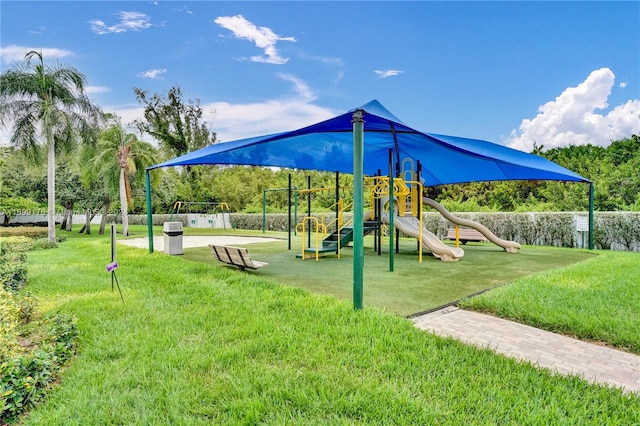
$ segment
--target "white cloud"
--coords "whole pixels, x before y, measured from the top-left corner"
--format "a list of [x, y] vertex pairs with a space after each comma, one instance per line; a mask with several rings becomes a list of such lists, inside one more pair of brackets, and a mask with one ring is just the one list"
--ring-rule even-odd
[[[226, 102], [214, 102], [201, 105], [204, 120], [212, 131], [216, 132], [218, 141], [223, 142], [292, 130], [304, 127], [333, 117], [337, 114], [326, 108], [314, 105], [298, 99], [284, 99], [266, 100], [262, 102], [239, 104], [234, 104]], [[109, 106], [102, 108], [106, 112], [112, 112], [121, 117], [123, 125], [130, 131], [137, 134], [137, 130], [130, 126], [133, 121], [144, 117], [144, 108], [131, 105], [127, 106]], [[153, 142], [148, 135], [139, 135], [141, 139]]]
[[379, 77], [380, 78], [386, 78], [399, 75], [400, 74], [404, 72], [405, 71], [397, 70], [376, 70], [374, 71]]
[[57, 59], [73, 55], [72, 52], [67, 50], [54, 48], [50, 48], [26, 46], [10, 45], [5, 47], [0, 47], [0, 55], [2, 63], [8, 63], [21, 62], [25, 60], [25, 55], [30, 51], [34, 51], [41, 52], [46, 63], [49, 59]]
[[615, 75], [609, 68], [602, 68], [591, 73], [584, 82], [575, 87], [569, 87], [555, 99], [539, 107], [536, 118], [523, 120], [518, 131], [513, 130], [510, 137], [505, 141], [508, 146], [528, 152], [532, 150], [534, 142], [539, 146], [543, 146], [547, 149], [572, 145], [584, 145], [588, 144], [606, 146], [614, 140], [624, 139], [640, 132], [640, 99], [632, 99], [611, 109], [606, 113], [597, 113], [608, 108], [607, 102], [615, 82]]
[[217, 102], [203, 105], [203, 110], [213, 118], [210, 122], [211, 129], [217, 133], [218, 139], [222, 142], [280, 132], [298, 129], [334, 117], [335, 113], [325, 108], [308, 103], [303, 100], [293, 99], [277, 99], [261, 102], [242, 104], [232, 104], [225, 102]]
[[161, 69], [152, 69], [139, 73], [138, 76], [143, 78], [156, 79], [161, 79], [163, 74], [165, 74], [168, 70], [165, 68]]
[[110, 92], [111, 90], [110, 88], [101, 86], [86, 86], [84, 91], [88, 94], [94, 94]]
[[324, 64], [334, 65], [339, 66], [345, 66], [343, 59], [338, 57], [329, 57], [317, 55], [312, 55], [305, 52], [301, 52], [298, 57], [309, 60], [320, 62]]
[[[293, 97], [269, 100], [265, 100], [261, 102], [234, 104], [226, 102], [214, 102], [200, 105], [203, 111], [203, 118], [211, 129], [217, 133], [218, 140], [222, 142], [297, 129], [331, 118], [337, 114], [333, 111], [310, 103], [314, 97], [311, 91], [303, 81], [291, 75], [280, 75], [284, 80], [292, 82], [297, 95]], [[115, 113], [122, 118], [122, 122], [125, 126], [137, 119], [142, 119], [144, 115], [144, 107], [131, 105], [105, 106], [103, 111]], [[140, 135], [143, 140], [151, 141], [148, 135]], [[128, 130], [135, 132], [132, 128]]]
[[186, 6], [182, 6], [182, 7], [175, 9], [179, 12], [184, 12], [190, 15], [194, 15], [194, 13]]
[[306, 102], [311, 102], [316, 98], [312, 91], [306, 82], [299, 78], [293, 75], [289, 74], [279, 73], [278, 76], [283, 80], [288, 81], [294, 84], [294, 88], [296, 92], [300, 95], [301, 99]]
[[100, 35], [112, 33], [121, 33], [129, 31], [140, 31], [148, 28], [152, 26], [150, 17], [143, 13], [132, 11], [120, 11], [118, 14], [120, 18], [119, 22], [113, 25], [109, 26], [103, 21], [99, 19], [95, 19], [88, 21], [91, 26], [91, 30], [96, 34]]
[[626, 88], [628, 84], [627, 82], [621, 82], [619, 85], [620, 88]]
[[264, 55], [256, 55], [247, 59], [253, 62], [258, 62], [274, 64], [284, 64], [288, 62], [288, 58], [281, 57], [276, 47], [277, 41], [287, 41], [296, 42], [295, 38], [291, 37], [282, 37], [277, 35], [269, 28], [256, 26], [241, 15], [234, 16], [220, 16], [213, 21], [220, 26], [231, 31], [236, 38], [244, 39], [253, 42], [256, 46], [264, 51]]
[[43, 35], [47, 31], [46, 27], [38, 27], [38, 29], [34, 30], [30, 30], [29, 32], [30, 34], [39, 35]]

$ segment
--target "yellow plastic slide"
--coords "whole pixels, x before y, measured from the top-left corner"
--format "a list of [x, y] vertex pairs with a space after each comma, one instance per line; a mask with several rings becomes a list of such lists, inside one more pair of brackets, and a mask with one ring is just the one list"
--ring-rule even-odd
[[475, 229], [484, 235], [491, 242], [503, 248], [506, 252], [513, 253], [517, 253], [521, 246], [519, 243], [502, 239], [498, 237], [485, 226], [477, 222], [458, 217], [450, 213], [444, 206], [432, 199], [423, 196], [423, 204], [427, 205], [435, 209], [440, 213], [448, 220], [455, 224]]
[[[405, 234], [420, 240], [420, 234], [422, 231], [422, 245], [431, 252], [434, 256], [439, 258], [443, 261], [456, 261], [463, 257], [464, 253], [463, 249], [449, 246], [445, 244], [434, 234], [424, 228], [420, 229], [420, 222], [418, 218], [407, 216], [402, 217], [394, 216], [394, 226]], [[387, 212], [381, 217], [384, 223], [389, 223], [389, 216]]]

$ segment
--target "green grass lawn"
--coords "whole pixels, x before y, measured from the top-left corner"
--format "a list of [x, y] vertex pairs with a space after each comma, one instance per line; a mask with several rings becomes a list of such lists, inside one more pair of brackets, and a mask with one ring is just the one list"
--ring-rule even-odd
[[541, 328], [573, 336], [585, 340], [593, 340], [640, 354], [640, 253], [626, 252], [600, 252], [597, 257], [567, 267], [560, 270], [538, 273], [520, 278], [510, 285], [486, 293], [463, 302], [461, 307], [483, 311]]
[[[624, 425], [640, 422], [640, 397], [571, 377], [555, 376], [547, 371], [416, 329], [410, 321], [375, 305], [365, 292], [365, 310], [354, 311], [349, 301], [282, 284], [269, 276], [238, 271], [208, 262], [187, 261], [186, 256], [169, 256], [119, 245], [117, 273], [126, 303], [111, 289], [110, 277], [103, 266], [110, 261], [108, 236], [73, 236], [58, 248], [29, 253], [29, 290], [39, 298], [44, 310], [76, 314], [80, 335], [79, 352], [52, 393], [22, 423], [26, 425], [169, 424], [273, 424], [282, 425], [457, 424]], [[451, 265], [433, 261], [420, 265], [427, 268], [423, 275], [426, 284], [432, 270]], [[330, 263], [290, 259], [291, 268], [323, 265]], [[499, 259], [521, 256], [500, 253]], [[250, 247], [260, 261], [263, 253]], [[401, 262], [396, 263], [397, 275], [402, 274]], [[278, 268], [275, 262], [264, 271]]]

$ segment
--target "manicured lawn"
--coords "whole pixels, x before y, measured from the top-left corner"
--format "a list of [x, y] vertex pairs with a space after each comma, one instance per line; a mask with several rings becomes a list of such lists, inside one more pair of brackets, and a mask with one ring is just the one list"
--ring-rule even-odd
[[[570, 377], [557, 376], [516, 361], [415, 329], [409, 320], [376, 307], [369, 301], [363, 311], [354, 311], [349, 301], [283, 285], [271, 278], [202, 262], [187, 261], [184, 256], [151, 255], [140, 249], [118, 246], [119, 278], [125, 301], [124, 305], [112, 290], [110, 278], [103, 266], [110, 261], [108, 237], [72, 237], [57, 249], [29, 253], [29, 288], [41, 301], [45, 310], [75, 313], [81, 337], [79, 353], [63, 376], [60, 384], [22, 423], [29, 425], [160, 424], [289, 424], [294, 425], [445, 424], [554, 424], [635, 424], [640, 418], [640, 397]], [[290, 265], [312, 262], [290, 259]]]
[[486, 293], [463, 302], [462, 307], [491, 313], [540, 328], [573, 336], [585, 340], [596, 340], [640, 355], [640, 253], [626, 252], [600, 252], [598, 256], [556, 271], [542, 272], [520, 278], [510, 285]]

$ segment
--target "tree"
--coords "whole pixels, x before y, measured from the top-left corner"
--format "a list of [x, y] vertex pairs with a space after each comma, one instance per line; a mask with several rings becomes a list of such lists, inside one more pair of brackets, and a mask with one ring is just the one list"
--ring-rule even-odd
[[[26, 64], [19, 64], [0, 75], [0, 123], [7, 128], [10, 122], [12, 129], [11, 143], [23, 149], [38, 150], [39, 145], [44, 144], [47, 149], [47, 203], [48, 239], [55, 242], [55, 150], [71, 146], [79, 139], [85, 143], [93, 140], [97, 126], [101, 120], [102, 115], [99, 108], [92, 103], [84, 93], [86, 77], [74, 68], [59, 64], [52, 66], [44, 64], [42, 52], [30, 51], [25, 56]], [[38, 59], [34, 66], [31, 62], [34, 58]]]
[[63, 218], [60, 226], [60, 230], [71, 231], [73, 222], [73, 214], [76, 203], [82, 201], [85, 195], [85, 189], [82, 184], [78, 170], [69, 162], [62, 161], [57, 167], [56, 176], [56, 197], [58, 201], [64, 208]]
[[[129, 235], [128, 224], [128, 212], [132, 204], [130, 176], [140, 170], [156, 162], [153, 146], [137, 140], [135, 134], [126, 134], [120, 122], [116, 117], [110, 116], [111, 126], [102, 132], [97, 145], [97, 155], [92, 159], [100, 175], [104, 177], [107, 187], [119, 194], [123, 229], [123, 235]], [[117, 192], [113, 189], [117, 187]]]
[[173, 157], [214, 144], [216, 140], [216, 134], [208, 129], [206, 124], [202, 122], [203, 113], [199, 100], [183, 103], [181, 89], [177, 86], [172, 88], [167, 92], [166, 97], [156, 94], [149, 96], [148, 92], [138, 88], [134, 88], [134, 92], [138, 101], [145, 105], [144, 114], [144, 120], [138, 120], [134, 123], [141, 132], [148, 134], [159, 141], [166, 154]]

